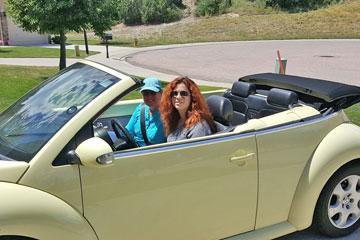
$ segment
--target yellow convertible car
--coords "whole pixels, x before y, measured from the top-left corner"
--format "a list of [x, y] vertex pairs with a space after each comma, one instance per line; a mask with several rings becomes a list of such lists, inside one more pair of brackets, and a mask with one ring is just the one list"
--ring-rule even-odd
[[[322, 80], [266, 73], [247, 76], [234, 83], [231, 89], [206, 93], [207, 101], [218, 127], [218, 132], [209, 136], [142, 147], [138, 148], [124, 127], [135, 108], [142, 100], [122, 100], [126, 95], [142, 86], [142, 81], [97, 63], [82, 61], [67, 68], [37, 86], [0, 115], [0, 239], [83, 240], [146, 240], [270, 239], [307, 228], [314, 223], [323, 234], [334, 237], [347, 235], [357, 229], [360, 223], [360, 128], [350, 122], [342, 110], [360, 101], [360, 88]], [[120, 137], [115, 140], [109, 136], [114, 130]]]

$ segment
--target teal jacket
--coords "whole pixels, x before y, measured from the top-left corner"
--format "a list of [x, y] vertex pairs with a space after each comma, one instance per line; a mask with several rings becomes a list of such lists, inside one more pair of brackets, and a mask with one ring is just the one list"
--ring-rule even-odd
[[[156, 144], [166, 142], [166, 138], [164, 133], [163, 124], [160, 117], [160, 111], [155, 112], [149, 117], [149, 108], [147, 105], [145, 108], [145, 125], [148, 141], [152, 144]], [[134, 139], [138, 144], [140, 146], [146, 146], [145, 142], [142, 135], [141, 128], [141, 123], [140, 119], [142, 103], [138, 105], [133, 114], [126, 127], [129, 132], [134, 138]]]

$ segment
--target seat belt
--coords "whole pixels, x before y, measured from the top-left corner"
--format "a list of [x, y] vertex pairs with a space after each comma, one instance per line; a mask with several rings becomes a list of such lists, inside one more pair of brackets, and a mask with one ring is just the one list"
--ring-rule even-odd
[[147, 145], [151, 145], [151, 144], [148, 140], [146, 132], [145, 121], [145, 103], [143, 103], [141, 107], [141, 113], [140, 117], [141, 125], [141, 129], [142, 135], [144, 139], [145, 144]]

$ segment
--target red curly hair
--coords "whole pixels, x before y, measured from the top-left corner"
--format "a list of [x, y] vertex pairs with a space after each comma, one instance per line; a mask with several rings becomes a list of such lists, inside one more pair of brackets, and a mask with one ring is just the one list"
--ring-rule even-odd
[[216, 126], [214, 122], [213, 118], [205, 99], [201, 93], [199, 88], [196, 83], [187, 77], [178, 77], [173, 80], [166, 88], [161, 99], [160, 107], [161, 117], [164, 126], [165, 136], [167, 136], [176, 129], [180, 116], [177, 110], [173, 107], [170, 94], [177, 85], [181, 83], [185, 84], [190, 92], [191, 102], [189, 108], [187, 112], [187, 119], [185, 123], [185, 128], [188, 129], [196, 124], [205, 120], [208, 124], [213, 132], [216, 132]]

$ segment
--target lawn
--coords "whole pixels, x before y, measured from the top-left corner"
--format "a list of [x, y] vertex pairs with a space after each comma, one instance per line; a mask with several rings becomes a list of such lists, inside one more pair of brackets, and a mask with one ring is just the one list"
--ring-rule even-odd
[[58, 71], [58, 67], [26, 67], [14, 66], [0, 65], [0, 112], [2, 111], [11, 104], [31, 89], [50, 76], [54, 74]]
[[[36, 67], [18, 66], [14, 66], [0, 65], [0, 112], [1, 112], [10, 105], [31, 89], [37, 85], [50, 76], [58, 72], [58, 67]], [[354, 124], [360, 125], [360, 103], [359, 103], [345, 110], [347, 115]], [[138, 89], [127, 96], [126, 95], [126, 99], [138, 99], [142, 97]], [[216, 90], [220, 88], [214, 87], [200, 86], [201, 91], [207, 91]], [[167, 82], [163, 82], [163, 88], [167, 87]]]
[[[0, 58], [59, 58], [60, 56], [60, 50], [56, 48], [34, 47], [8, 47], [4, 48], [0, 48]], [[80, 56], [78, 58], [75, 54], [75, 50], [71, 49], [67, 49], [66, 54], [67, 58], [77, 58], [81, 59], [86, 57], [92, 55], [99, 53], [100, 52], [90, 51], [88, 56], [85, 51], [81, 50], [80, 52]]]
[[[16, 66], [0, 65], [0, 112], [13, 103], [31, 89], [50, 76], [58, 72], [58, 67], [40, 67]], [[143, 98], [138, 90], [134, 91], [125, 97], [124, 100], [134, 99], [138, 99]], [[216, 90], [220, 88], [214, 87], [200, 86], [201, 91], [207, 91]], [[164, 89], [168, 84], [168, 82], [162, 82]], [[137, 78], [144, 79], [139, 77]]]

